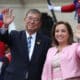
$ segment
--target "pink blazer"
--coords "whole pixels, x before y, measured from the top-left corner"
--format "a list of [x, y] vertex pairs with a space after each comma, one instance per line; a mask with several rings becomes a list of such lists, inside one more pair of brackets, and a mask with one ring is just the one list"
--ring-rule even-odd
[[[60, 61], [62, 73], [63, 79], [65, 79], [73, 77], [80, 77], [80, 43], [73, 43], [73, 44], [66, 47], [61, 51]], [[54, 70], [52, 65], [53, 57], [56, 53], [57, 52], [57, 48], [55, 47], [53, 47], [48, 50], [46, 59], [43, 70], [42, 75], [42, 80], [54, 80], [54, 75], [53, 70]]]

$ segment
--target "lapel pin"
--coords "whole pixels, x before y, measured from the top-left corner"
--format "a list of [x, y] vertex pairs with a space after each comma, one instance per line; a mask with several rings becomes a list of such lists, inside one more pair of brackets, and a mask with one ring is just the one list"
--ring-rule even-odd
[[37, 45], [40, 45], [40, 41], [39, 42], [38, 40]]

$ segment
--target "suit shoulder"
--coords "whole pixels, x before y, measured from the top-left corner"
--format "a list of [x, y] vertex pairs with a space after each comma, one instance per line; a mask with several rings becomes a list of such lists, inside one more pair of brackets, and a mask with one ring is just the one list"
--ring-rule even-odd
[[43, 35], [44, 40], [51, 43], [52, 42], [51, 38], [45, 35]]
[[19, 31], [15, 30], [11, 32], [10, 35], [15, 37], [19, 37], [23, 35], [24, 33], [25, 35], [25, 31], [21, 30], [23, 31]]
[[43, 38], [47, 40], [51, 40], [51, 38], [41, 33], [40, 34], [42, 37]]

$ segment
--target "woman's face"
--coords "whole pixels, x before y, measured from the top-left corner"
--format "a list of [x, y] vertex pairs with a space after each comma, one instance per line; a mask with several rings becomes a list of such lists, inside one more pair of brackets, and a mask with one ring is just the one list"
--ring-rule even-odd
[[68, 42], [69, 34], [67, 29], [65, 25], [64, 24], [60, 24], [56, 26], [55, 31], [55, 38], [58, 42], [60, 44], [68, 44]]

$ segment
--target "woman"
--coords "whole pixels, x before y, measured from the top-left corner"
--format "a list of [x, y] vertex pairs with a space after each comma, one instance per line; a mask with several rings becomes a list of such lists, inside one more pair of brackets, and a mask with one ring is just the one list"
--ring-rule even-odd
[[54, 25], [52, 33], [53, 41], [54, 45], [53, 43], [53, 47], [48, 50], [46, 59], [43, 70], [42, 76], [42, 80], [80, 80], [80, 43], [74, 43], [73, 38], [73, 34], [70, 24], [66, 22], [61, 21], [59, 22], [58, 22]]

